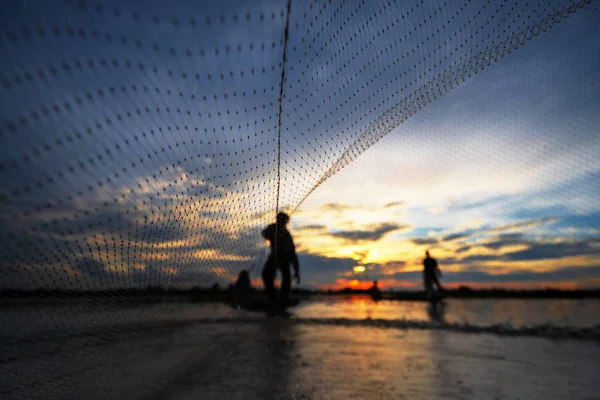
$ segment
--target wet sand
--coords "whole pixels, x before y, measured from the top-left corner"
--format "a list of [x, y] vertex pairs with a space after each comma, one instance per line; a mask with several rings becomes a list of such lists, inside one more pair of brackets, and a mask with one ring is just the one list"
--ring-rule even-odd
[[75, 336], [62, 342], [36, 343], [46, 351], [38, 349], [29, 357], [3, 361], [0, 365], [0, 397], [20, 399], [105, 399], [109, 398], [138, 399], [447, 399], [598, 399], [600, 391], [600, 344], [596, 341], [502, 336], [431, 330], [387, 329], [365, 326], [317, 326], [296, 324], [289, 320], [266, 319], [257, 323], [200, 323], [130, 328], [113, 332], [105, 331], [100, 336]]

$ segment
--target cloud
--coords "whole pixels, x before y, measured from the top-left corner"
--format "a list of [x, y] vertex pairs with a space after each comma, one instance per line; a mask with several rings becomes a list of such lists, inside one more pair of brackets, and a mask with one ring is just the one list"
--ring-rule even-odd
[[[124, 287], [172, 283], [187, 286], [200, 285], [234, 276], [239, 270], [259, 261], [264, 242], [260, 235], [261, 221], [248, 218], [254, 210], [243, 206], [243, 195], [224, 191], [221, 197], [193, 192], [178, 195], [167, 180], [138, 177], [136, 181], [148, 181], [148, 185], [165, 188], [165, 203], [150, 199], [153, 195], [151, 190], [139, 190], [132, 199], [124, 197], [124, 201], [104, 201], [105, 198], [118, 198], [127, 188], [117, 187], [87, 198], [71, 200], [60, 207], [42, 208], [29, 214], [28, 219], [19, 219], [9, 225], [5, 207], [0, 210], [0, 236], [8, 239], [0, 250], [0, 259], [3, 267], [12, 270], [29, 268], [46, 279], [36, 281], [23, 274], [12, 274], [14, 287], [59, 286], [78, 288]], [[224, 268], [232, 274], [216, 274]]]
[[348, 205], [337, 203], [327, 203], [321, 206], [321, 210], [327, 212], [343, 212], [352, 209], [353, 207]]
[[459, 262], [463, 263], [484, 262], [495, 260], [510, 261], [532, 261], [554, 259], [560, 259], [568, 257], [596, 255], [600, 255], [600, 239], [596, 238], [568, 239], [563, 239], [559, 241], [541, 240], [536, 241], [527, 239], [521, 234], [504, 234], [486, 243], [470, 247], [473, 249], [480, 247], [493, 250], [503, 251], [503, 249], [518, 246], [523, 248], [504, 252], [500, 254], [479, 254], [469, 255], [460, 259]]
[[491, 261], [495, 260], [499, 260], [503, 257], [502, 256], [486, 254], [482, 255], [483, 254], [479, 254], [475, 255], [470, 255], [465, 257], [461, 259], [460, 260], [461, 263], [473, 263]]
[[509, 234], [504, 234], [500, 235], [485, 243], [479, 245], [488, 249], [495, 250], [499, 250], [505, 247], [519, 245], [528, 243], [523, 234], [519, 233], [513, 233]]
[[552, 243], [529, 242], [527, 249], [509, 253], [503, 256], [503, 259], [511, 261], [525, 261], [562, 258], [571, 256], [594, 255], [600, 255], [600, 247], [598, 247], [600, 239], [583, 239], [581, 240], [576, 240]]
[[[548, 223], [556, 222], [558, 219], [554, 217], [541, 217], [504, 225], [492, 228], [485, 228], [455, 233], [445, 236], [440, 239], [434, 238], [416, 238], [410, 240], [416, 245], [434, 245], [443, 242], [451, 242], [476, 236], [484, 236], [491, 233], [496, 233], [509, 231], [522, 230]], [[493, 240], [479, 244], [479, 246], [494, 250], [504, 247], [523, 243], [524, 237], [522, 233], [507, 233], [496, 236]], [[469, 250], [474, 246], [471, 245], [458, 247], [455, 251], [458, 253], [464, 252]]]
[[[481, 269], [461, 271], [444, 271], [442, 266], [443, 277], [442, 278], [442, 284], [451, 283], [473, 282], [482, 283], [512, 283], [519, 282], [526, 283], [549, 282], [558, 282], [591, 278], [597, 277], [600, 273], [600, 266], [594, 267], [576, 267], [570, 266], [543, 272], [527, 271], [518, 271], [500, 274], [496, 273], [491, 273]], [[406, 281], [421, 282], [422, 274], [420, 271], [401, 271], [389, 276], [395, 279]], [[495, 269], [489, 268], [493, 271]]]
[[454, 252], [458, 254], [468, 251], [472, 248], [472, 246], [466, 245], [464, 246], [462, 246], [454, 250]]
[[83, 258], [73, 269], [95, 279], [100, 279], [105, 278], [111, 275], [111, 272], [106, 269], [104, 263], [94, 259], [88, 258]]
[[[482, 229], [465, 231], [449, 235], [442, 238], [442, 241], [447, 242], [468, 238], [473, 236], [476, 234], [484, 234], [497, 233], [509, 231], [522, 231], [526, 229], [536, 227], [544, 224], [553, 223], [559, 220], [555, 217], [540, 217], [542, 218], [530, 219], [510, 224], [508, 224], [492, 228], [486, 228]], [[504, 238], [508, 240], [508, 238], [517, 237], [521, 233], [501, 235]]]
[[404, 271], [406, 266], [407, 266], [407, 262], [403, 260], [397, 260], [393, 261], [389, 261], [381, 264], [369, 264], [368, 269], [379, 276], [387, 276], [395, 274], [397, 272]]
[[596, 267], [569, 267], [561, 268], [549, 271], [540, 272], [528, 271], [520, 271], [501, 274], [492, 274], [482, 271], [449, 272], [444, 274], [444, 282], [496, 282], [500, 283], [517, 282], [530, 282], [534, 283], [540, 281], [545, 281], [558, 282], [572, 280], [584, 279], [590, 277], [597, 277], [600, 273], [600, 266]]
[[327, 257], [308, 253], [298, 253], [301, 275], [305, 283], [309, 281], [321, 283], [333, 282], [345, 273], [351, 272], [353, 267], [357, 265], [356, 261], [350, 258]]
[[549, 224], [557, 222], [559, 218], [553, 217], [541, 217], [539, 218], [531, 219], [515, 223], [505, 225], [493, 228], [483, 230], [488, 233], [495, 233], [514, 230], [522, 230], [534, 227], [545, 224]]
[[370, 250], [366, 249], [368, 250], [360, 251], [354, 251], [353, 254], [353, 258], [358, 261], [362, 263], [362, 260], [367, 259], [370, 253]]
[[322, 225], [314, 224], [312, 225], [307, 225], [298, 227], [293, 230], [297, 231], [321, 231], [326, 230], [326, 226]]
[[406, 203], [402, 201], [398, 201], [400, 202], [392, 202], [388, 203], [383, 206], [384, 209], [394, 208], [407, 205], [406, 204]]
[[347, 240], [352, 242], [367, 241], [376, 241], [380, 239], [385, 235], [390, 232], [407, 228], [407, 225], [402, 225], [386, 223], [373, 226], [372, 229], [365, 230], [342, 231], [330, 233], [330, 236]]
[[442, 238], [442, 241], [447, 242], [465, 238], [469, 237], [473, 235], [473, 232], [461, 232], [463, 233], [458, 233], [449, 235]]
[[379, 266], [382, 268], [390, 268], [390, 267], [394, 268], [398, 268], [402, 267], [406, 265], [406, 261], [402, 260], [397, 260], [393, 261], [389, 261]]
[[411, 239], [411, 242], [418, 246], [429, 245], [433, 245], [438, 243], [439, 241], [438, 239], [434, 238], [413, 238], [415, 239]]

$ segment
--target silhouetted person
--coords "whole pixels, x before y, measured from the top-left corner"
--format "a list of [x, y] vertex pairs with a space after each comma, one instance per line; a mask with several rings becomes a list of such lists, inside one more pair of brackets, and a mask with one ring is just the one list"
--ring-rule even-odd
[[272, 303], [275, 304], [276, 298], [276, 290], [274, 284], [277, 269], [281, 274], [281, 289], [280, 306], [285, 307], [288, 300], [291, 288], [290, 263], [294, 268], [294, 276], [298, 284], [300, 283], [299, 268], [299, 264], [292, 238], [286, 226], [289, 221], [289, 216], [283, 212], [277, 213], [276, 223], [270, 225], [262, 231], [262, 236], [270, 242], [271, 252], [263, 268], [262, 277], [266, 291]]
[[368, 291], [371, 296], [373, 300], [379, 300], [382, 298], [382, 294], [379, 288], [378, 287], [378, 281], [376, 280], [373, 281], [373, 285], [372, 287], [368, 289]]
[[246, 270], [242, 270], [239, 274], [236, 282], [234, 288], [234, 302], [236, 306], [243, 306], [247, 304], [250, 291], [251, 287], [251, 282], [249, 272]]
[[429, 301], [434, 301], [436, 293], [434, 289], [434, 284], [438, 290], [444, 290], [439, 281], [438, 276], [441, 275], [441, 271], [440, 271], [436, 260], [430, 256], [429, 251], [426, 251], [426, 257], [423, 262], [424, 268], [423, 275], [424, 287]]

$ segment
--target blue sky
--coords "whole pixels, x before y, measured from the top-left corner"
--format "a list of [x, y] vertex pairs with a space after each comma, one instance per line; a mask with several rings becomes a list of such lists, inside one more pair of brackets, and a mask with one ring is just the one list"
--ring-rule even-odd
[[[328, 221], [331, 227], [349, 226], [358, 221], [358, 210], [379, 210], [381, 223], [393, 222], [400, 226], [409, 226], [373, 243], [352, 243], [348, 253], [332, 242], [338, 256], [362, 249], [382, 252], [381, 260], [375, 260], [370, 277], [389, 278], [379, 267], [396, 254], [403, 263], [402, 270], [418, 270], [424, 249], [429, 247], [452, 272], [447, 281], [489, 285], [533, 286], [537, 284], [597, 285], [599, 206], [600, 182], [598, 178], [599, 120], [598, 73], [600, 67], [597, 20], [592, 13], [576, 15], [470, 79], [405, 122], [337, 175], [317, 189], [301, 208], [298, 219], [319, 215], [323, 204], [347, 205], [349, 210]], [[464, 256], [466, 245], [474, 252], [492, 241], [498, 242], [503, 231], [497, 227], [506, 227], [504, 234], [513, 234], [513, 244], [523, 246], [522, 251], [508, 248], [506, 254], [487, 254], [488, 259]], [[402, 201], [402, 211], [383, 213], [384, 204]], [[587, 260], [569, 258], [564, 242], [570, 242], [574, 252]], [[342, 284], [366, 277], [346, 271]], [[583, 264], [591, 266], [578, 281], [575, 277]], [[419, 281], [413, 273], [403, 283]], [[315, 248], [307, 237], [307, 251]], [[332, 249], [325, 246], [322, 254], [331, 254]], [[415, 239], [420, 246], [408, 246]]]
[[[316, 287], [356, 284], [378, 277], [388, 287], [418, 288], [420, 260], [426, 247], [440, 257], [449, 284], [598, 286], [600, 212], [599, 199], [600, 39], [597, 7], [564, 0], [535, 5], [520, 1], [458, 5], [438, 2], [410, 5], [382, 2], [292, 2], [281, 120], [279, 205], [293, 213], [291, 228], [300, 250], [305, 285]], [[2, 4], [0, 55], [2, 142], [0, 233], [5, 244], [2, 254], [6, 287], [57, 287], [98, 288], [155, 284], [185, 286], [230, 282], [242, 268], [252, 267], [256, 277], [267, 251], [258, 232], [273, 218], [277, 201], [279, 102], [286, 8], [283, 1], [256, 2], [234, 1], [207, 4], [153, 2], [61, 3], [60, 7], [28, 2]], [[355, 274], [352, 268], [365, 264], [367, 273]]]

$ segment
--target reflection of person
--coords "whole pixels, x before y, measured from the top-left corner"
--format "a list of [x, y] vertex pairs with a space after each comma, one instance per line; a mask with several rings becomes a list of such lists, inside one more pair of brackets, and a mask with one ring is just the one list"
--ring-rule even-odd
[[423, 275], [424, 287], [429, 301], [434, 301], [436, 292], [434, 289], [434, 284], [438, 290], [444, 290], [439, 281], [438, 276], [441, 276], [441, 272], [439, 268], [436, 260], [430, 256], [429, 251], [426, 251], [426, 257], [423, 262], [424, 268]]
[[262, 277], [266, 291], [271, 301], [274, 303], [276, 299], [276, 290], [274, 284], [277, 269], [281, 274], [281, 296], [280, 301], [281, 306], [285, 306], [289, 297], [291, 286], [291, 278], [289, 265], [292, 264], [294, 268], [294, 276], [298, 284], [300, 283], [299, 264], [292, 238], [286, 226], [289, 221], [289, 216], [283, 212], [277, 213], [276, 223], [270, 225], [262, 231], [262, 236], [270, 242], [271, 252], [263, 268]]
[[443, 303], [439, 303], [433, 302], [428, 305], [427, 310], [428, 313], [431, 320], [438, 323], [443, 323], [444, 321], [444, 315], [445, 311]]

